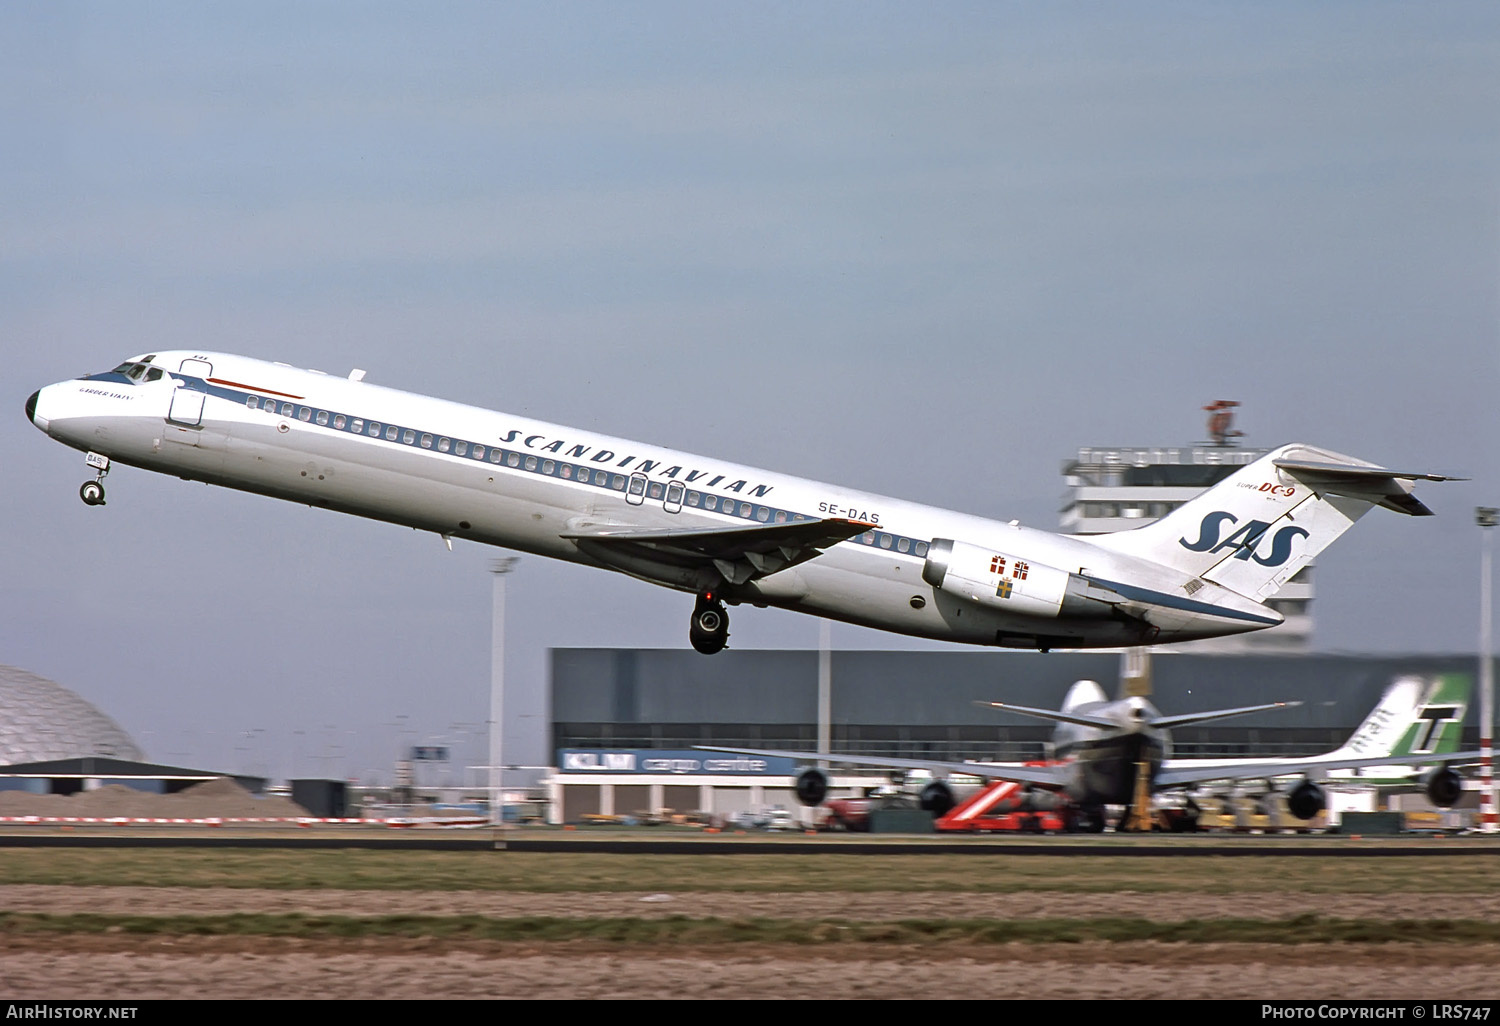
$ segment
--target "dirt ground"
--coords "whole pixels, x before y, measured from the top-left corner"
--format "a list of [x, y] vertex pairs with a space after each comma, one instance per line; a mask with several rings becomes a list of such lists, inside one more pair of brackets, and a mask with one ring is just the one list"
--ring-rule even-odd
[[[757, 945], [623, 950], [613, 946], [396, 941], [308, 941], [254, 938], [139, 938], [118, 934], [0, 941], [0, 997], [13, 999], [300, 998], [912, 998], [1235, 998], [1254, 999], [1373, 998], [1492, 999], [1500, 996], [1500, 945], [1406, 945], [1125, 944], [977, 945], [963, 949], [874, 945], [797, 948]], [[316, 914], [450, 914], [590, 916], [818, 917], [869, 920], [915, 917], [1145, 916], [1162, 920], [1250, 916], [1276, 918], [1303, 913], [1368, 918], [1491, 918], [1500, 913], [1500, 897], [1460, 895], [1230, 897], [1123, 893], [1084, 896], [1030, 892], [1018, 895], [868, 894], [516, 894], [489, 892], [382, 892], [44, 886], [0, 886], [0, 908], [12, 911], [174, 915], [301, 911]]]
[[0, 885], [0, 910], [58, 914], [97, 912], [118, 915], [205, 915], [302, 912], [325, 915], [450, 915], [596, 917], [844, 918], [867, 921], [912, 918], [1013, 918], [1135, 916], [1161, 921], [1226, 918], [1284, 918], [1301, 914], [1370, 919], [1500, 919], [1500, 895], [1448, 894], [1397, 894], [1389, 895], [1291, 894], [1226, 895], [1120, 892], [1087, 895], [1033, 891], [1016, 894], [872, 893], [520, 893], [485, 891], [371, 891], [158, 887], [76, 887], [45, 885]]

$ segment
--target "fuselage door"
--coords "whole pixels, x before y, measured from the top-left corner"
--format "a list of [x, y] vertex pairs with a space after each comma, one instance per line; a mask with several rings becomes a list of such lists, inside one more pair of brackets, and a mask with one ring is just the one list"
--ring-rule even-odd
[[167, 419], [172, 423], [187, 426], [200, 426], [205, 398], [205, 393], [185, 388], [176, 388], [173, 392]]
[[627, 487], [626, 496], [627, 503], [633, 505], [640, 505], [644, 502], [648, 483], [645, 475], [641, 473], [633, 473], [630, 477]]
[[668, 484], [663, 505], [665, 510], [670, 513], [677, 513], [681, 511], [685, 492], [685, 485], [680, 482], [673, 481]]
[[190, 358], [182, 361], [179, 370], [182, 374], [206, 379], [212, 375], [213, 371], [212, 364], [204, 360]]

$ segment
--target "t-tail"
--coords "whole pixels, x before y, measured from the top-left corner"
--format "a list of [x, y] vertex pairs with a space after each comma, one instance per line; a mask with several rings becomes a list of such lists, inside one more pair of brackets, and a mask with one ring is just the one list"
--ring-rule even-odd
[[1415, 516], [1433, 515], [1412, 493], [1415, 480], [1454, 480], [1440, 475], [1397, 471], [1304, 444], [1289, 444], [1264, 455], [1158, 521], [1134, 530], [1093, 537], [1089, 541], [1111, 550], [1159, 563], [1257, 600], [1269, 598], [1374, 505]]

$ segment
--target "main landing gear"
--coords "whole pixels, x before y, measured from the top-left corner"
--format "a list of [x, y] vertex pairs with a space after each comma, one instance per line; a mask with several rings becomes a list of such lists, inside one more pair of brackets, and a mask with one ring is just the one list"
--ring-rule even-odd
[[690, 624], [689, 638], [694, 649], [703, 654], [710, 655], [717, 653], [726, 646], [728, 635], [728, 619], [726, 610], [713, 591], [699, 594]]
[[84, 482], [79, 491], [80, 497], [85, 504], [92, 506], [101, 506], [105, 504], [105, 492], [103, 481], [110, 469], [110, 458], [91, 452], [86, 455], [87, 465], [97, 470], [96, 480]]

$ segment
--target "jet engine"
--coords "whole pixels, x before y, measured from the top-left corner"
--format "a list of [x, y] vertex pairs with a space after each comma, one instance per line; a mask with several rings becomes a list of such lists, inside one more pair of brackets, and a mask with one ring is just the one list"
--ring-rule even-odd
[[922, 810], [931, 812], [936, 817], [940, 817], [946, 814], [955, 807], [957, 800], [951, 787], [944, 781], [935, 780], [927, 784], [921, 791], [919, 795], [919, 805]]
[[1462, 777], [1457, 771], [1450, 767], [1446, 766], [1432, 769], [1422, 776], [1422, 785], [1428, 799], [1433, 805], [1442, 808], [1448, 808], [1457, 803], [1462, 791]]
[[938, 589], [980, 605], [1020, 615], [1039, 617], [1109, 617], [1114, 604], [1124, 601], [1123, 597], [1074, 573], [965, 542], [948, 539], [933, 540], [922, 573], [924, 581]]
[[1326, 794], [1320, 786], [1308, 780], [1304, 780], [1289, 792], [1286, 797], [1288, 811], [1298, 819], [1309, 820], [1327, 807]]
[[826, 798], [829, 790], [829, 777], [823, 770], [810, 766], [802, 771], [795, 777], [794, 790], [799, 802], [806, 806], [813, 807], [821, 805]]

